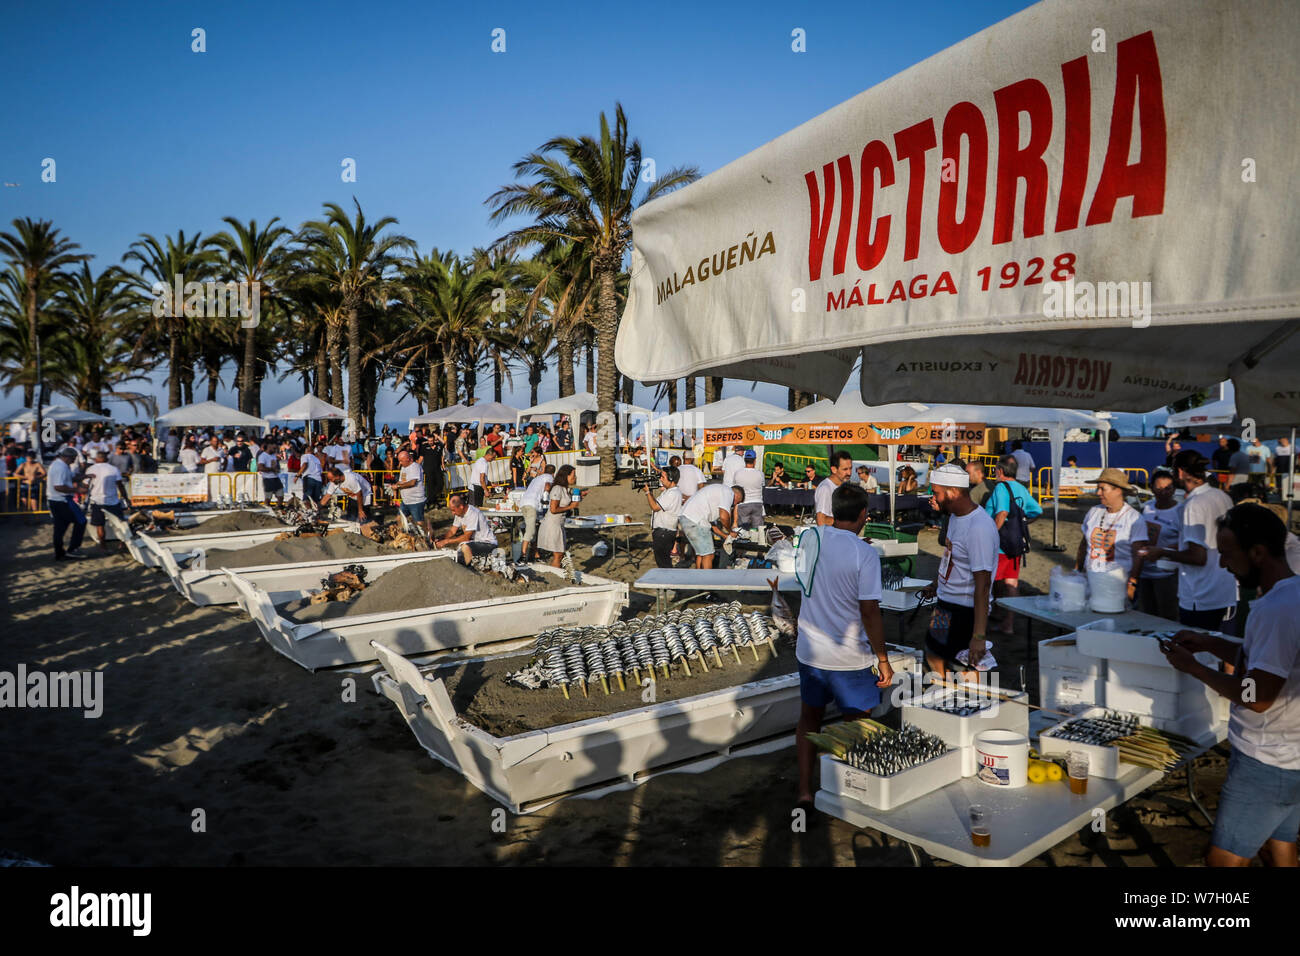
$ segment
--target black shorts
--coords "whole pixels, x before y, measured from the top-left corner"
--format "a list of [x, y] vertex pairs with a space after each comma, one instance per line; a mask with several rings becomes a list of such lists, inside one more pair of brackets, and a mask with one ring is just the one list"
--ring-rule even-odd
[[280, 477], [264, 477], [262, 478], [263, 492], [268, 495], [282, 493], [283, 487]]
[[90, 524], [95, 527], [104, 527], [106, 523], [105, 513], [113, 513], [117, 518], [125, 519], [125, 514], [123, 505], [119, 502], [111, 505], [91, 503], [90, 508]]
[[933, 656], [950, 663], [956, 663], [956, 655], [963, 650], [968, 650], [973, 636], [974, 618], [974, 608], [961, 606], [947, 601], [939, 600], [933, 609], [925, 641], [927, 651]]

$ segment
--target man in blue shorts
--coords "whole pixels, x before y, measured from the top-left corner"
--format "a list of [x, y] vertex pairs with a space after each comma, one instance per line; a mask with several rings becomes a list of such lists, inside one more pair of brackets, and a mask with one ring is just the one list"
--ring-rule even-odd
[[880, 703], [881, 689], [891, 686], [893, 673], [888, 662], [881, 611], [882, 582], [880, 561], [875, 549], [857, 536], [867, 520], [868, 495], [860, 486], [844, 481], [831, 494], [832, 524], [804, 532], [820, 536], [818, 555], [811, 579], [812, 590], [803, 599], [799, 615], [796, 651], [800, 681], [802, 708], [797, 730], [797, 754], [799, 769], [798, 806], [811, 809], [813, 798], [812, 776], [817, 752], [806, 736], [821, 729], [826, 708], [833, 700], [846, 720], [864, 717]]
[[[1178, 632], [1164, 650], [1172, 666], [1196, 678], [1231, 701], [1228, 732], [1231, 754], [1206, 861], [1209, 866], [1249, 867], [1256, 854], [1268, 866], [1297, 867], [1297, 836], [1300, 831], [1300, 579], [1290, 570], [1286, 558], [1287, 529], [1280, 518], [1258, 504], [1240, 504], [1218, 519], [1217, 548], [1221, 565], [1232, 572], [1243, 590], [1257, 587], [1259, 595], [1249, 606], [1242, 644], [1214, 635], [1188, 630]], [[1196, 660], [1195, 653], [1205, 652], [1235, 666], [1231, 675]]]

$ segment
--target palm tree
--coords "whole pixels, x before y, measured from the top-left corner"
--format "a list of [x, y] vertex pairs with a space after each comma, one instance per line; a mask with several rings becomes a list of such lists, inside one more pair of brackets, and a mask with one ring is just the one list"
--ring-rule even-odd
[[[509, 251], [535, 243], [543, 255], [568, 242], [584, 246], [591, 260], [597, 290], [596, 331], [598, 353], [598, 410], [606, 416], [613, 416], [615, 397], [614, 348], [618, 322], [616, 280], [631, 244], [631, 214], [638, 205], [699, 178], [696, 168], [671, 169], [641, 193], [642, 151], [638, 140], [628, 140], [627, 121], [621, 104], [617, 104], [613, 131], [604, 112], [600, 115], [600, 137], [555, 137], [513, 165], [517, 177], [530, 177], [532, 182], [505, 185], [486, 200], [493, 208], [491, 220], [499, 223], [516, 214], [530, 217], [534, 221], [498, 239], [498, 247]], [[615, 462], [613, 448], [601, 449], [601, 479], [603, 484], [613, 482]]]
[[[34, 376], [30, 386], [23, 384], [26, 405], [35, 404], [38, 418], [45, 399], [42, 371], [41, 339], [39, 326], [42, 309], [37, 304], [52, 298], [61, 272], [71, 266], [89, 260], [90, 255], [73, 252], [81, 246], [61, 236], [51, 221], [26, 218], [12, 220], [13, 232], [0, 232], [0, 255], [6, 256], [22, 273], [25, 296], [22, 304], [34, 366]], [[42, 454], [41, 428], [34, 428], [36, 454]]]
[[[221, 253], [224, 259], [221, 268], [227, 279], [246, 284], [256, 289], [259, 299], [256, 307], [259, 317], [266, 312], [265, 304], [281, 297], [281, 284], [289, 275], [298, 251], [288, 246], [293, 234], [287, 227], [277, 225], [280, 217], [274, 217], [260, 230], [255, 219], [245, 224], [233, 217], [228, 216], [223, 219], [231, 229], [211, 237], [205, 245]], [[260, 325], [254, 326], [242, 321], [242, 353], [237, 380], [240, 398], [240, 410], [247, 414], [260, 415], [260, 384], [257, 374], [257, 339]], [[263, 338], [269, 338], [263, 329]]]
[[[142, 234], [123, 257], [124, 262], [135, 261], [140, 268], [129, 276], [138, 306], [153, 305], [156, 299], [155, 286], [159, 284], [171, 289], [178, 275], [182, 283], [202, 281], [211, 276], [215, 257], [211, 250], [205, 250], [201, 232], [189, 237], [180, 229], [175, 238], [168, 236], [162, 241], [150, 234]], [[151, 309], [147, 314], [151, 316], [156, 311], [163, 313], [150, 323], [149, 329], [167, 340], [169, 409], [182, 405], [181, 387], [187, 368], [192, 376], [191, 336], [187, 335], [183, 303], [171, 301], [168, 306], [160, 310]], [[137, 355], [143, 350], [154, 336], [150, 335], [137, 339]]]
[[435, 346], [441, 356], [445, 407], [456, 403], [458, 392], [457, 358], [474, 355], [483, 336], [486, 317], [490, 315], [495, 278], [490, 270], [476, 268], [473, 261], [433, 249], [427, 256], [414, 258], [404, 265], [403, 279], [414, 324], [397, 348], [405, 361], [428, 361]]
[[309, 255], [312, 268], [319, 271], [339, 297], [342, 317], [346, 323], [348, 351], [348, 369], [347, 410], [355, 429], [360, 430], [363, 420], [361, 311], [365, 309], [377, 310], [386, 307], [390, 292], [390, 272], [399, 265], [398, 250], [413, 249], [412, 240], [400, 235], [380, 235], [387, 227], [398, 223], [395, 217], [383, 217], [372, 223], [367, 222], [359, 203], [354, 196], [355, 218], [351, 219], [337, 203], [324, 203], [325, 219], [306, 222], [299, 235]]
[[559, 397], [565, 397], [576, 393], [574, 366], [577, 351], [590, 329], [594, 311], [596, 286], [593, 281], [590, 259], [584, 254], [588, 247], [570, 242], [532, 260], [532, 272], [535, 277], [535, 285], [523, 315], [525, 322], [532, 322], [537, 314], [544, 315], [555, 337]]
[[105, 391], [116, 392], [118, 386], [126, 382], [144, 378], [139, 365], [133, 362], [133, 345], [125, 329], [133, 301], [127, 287], [129, 277], [115, 265], [94, 276], [86, 263], [81, 268], [63, 285], [54, 308], [62, 326], [50, 342], [51, 353], [59, 359], [50, 372], [50, 379], [59, 391], [72, 397], [79, 408], [101, 413]]

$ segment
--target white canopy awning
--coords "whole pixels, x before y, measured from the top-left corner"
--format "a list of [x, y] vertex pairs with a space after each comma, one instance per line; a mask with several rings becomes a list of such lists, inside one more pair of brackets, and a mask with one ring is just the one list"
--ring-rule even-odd
[[1164, 424], [1167, 431], [1177, 431], [1183, 428], [1192, 428], [1233, 424], [1237, 417], [1235, 390], [1231, 382], [1226, 382], [1222, 387], [1219, 398], [1198, 407], [1170, 414]]
[[785, 409], [745, 396], [734, 396], [708, 404], [650, 419], [647, 427], [652, 431], [698, 430], [708, 428], [723, 428], [754, 425], [771, 420], [775, 416], [788, 414]]
[[344, 420], [348, 417], [345, 410], [322, 400], [313, 395], [305, 395], [300, 398], [267, 415], [267, 419], [273, 421], [306, 421], [329, 420]]
[[825, 393], [862, 348], [861, 390], [866, 402], [983, 400], [1004, 405], [1062, 405], [1142, 412], [1232, 377], [1240, 411], [1263, 425], [1300, 419], [1295, 370], [1300, 367], [1300, 227], [1292, 193], [1300, 174], [1293, 119], [1300, 111], [1300, 18], [1289, 0], [1226, 4], [1216, 0], [1044, 0], [868, 90], [697, 182], [644, 205], [633, 216], [632, 280], [615, 350], [619, 369], [645, 382], [718, 371]]
[[[64, 405], [47, 405], [41, 409], [42, 418], [58, 422], [81, 423], [108, 423], [112, 421], [110, 417]], [[35, 410], [29, 407], [15, 410], [0, 420], [7, 423], [33, 424], [36, 419]]]
[[594, 413], [599, 409], [596, 397], [593, 393], [584, 391], [550, 400], [520, 411], [517, 416], [520, 421], [531, 418], [564, 415], [575, 421], [584, 413]]
[[156, 422], [159, 426], [178, 427], [198, 427], [203, 426], [224, 427], [269, 428], [267, 420], [240, 412], [236, 409], [209, 400], [173, 409], [157, 417]]

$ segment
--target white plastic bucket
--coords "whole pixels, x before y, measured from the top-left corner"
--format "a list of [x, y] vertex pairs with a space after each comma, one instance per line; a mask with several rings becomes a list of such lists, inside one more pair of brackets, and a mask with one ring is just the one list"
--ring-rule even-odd
[[1029, 755], [1029, 738], [1015, 732], [1006, 730], [987, 730], [976, 736], [975, 748], [978, 765], [977, 778], [987, 785], [1012, 789], [1021, 788], [1027, 785], [1027, 771]]
[[1118, 613], [1125, 610], [1127, 579], [1126, 571], [1119, 566], [1107, 571], [1088, 571], [1087, 578], [1090, 594], [1088, 606], [1090, 610], [1101, 613]]

